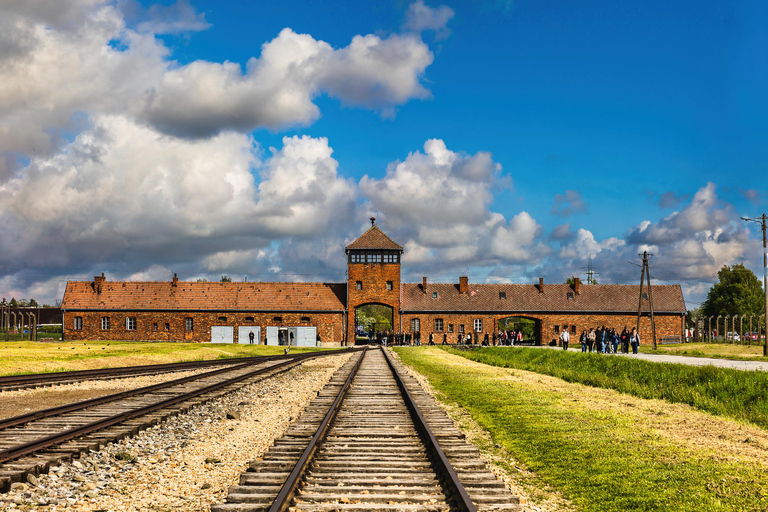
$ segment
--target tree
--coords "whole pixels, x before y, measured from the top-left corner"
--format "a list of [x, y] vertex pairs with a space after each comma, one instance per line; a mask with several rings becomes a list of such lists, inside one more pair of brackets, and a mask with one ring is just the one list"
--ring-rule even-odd
[[719, 281], [713, 285], [700, 309], [704, 317], [723, 315], [744, 315], [748, 316], [752, 314], [758, 316], [764, 313], [764, 298], [762, 286], [756, 275], [742, 264], [737, 264], [730, 267], [724, 266], [718, 273]]
[[222, 275], [220, 281], [221, 282], [232, 282], [232, 278], [226, 275]]
[[[566, 280], [565, 284], [572, 285], [576, 284], [575, 283], [576, 278], [575, 276], [571, 276]], [[598, 284], [596, 280], [592, 279], [592, 284]], [[585, 282], [581, 281], [581, 284], [588, 284]]]
[[9, 304], [10, 307], [15, 308], [19, 307], [19, 305], [15, 298], [12, 297]]
[[35, 299], [31, 298], [29, 301], [29, 306], [32, 307], [38, 307], [39, 305]]

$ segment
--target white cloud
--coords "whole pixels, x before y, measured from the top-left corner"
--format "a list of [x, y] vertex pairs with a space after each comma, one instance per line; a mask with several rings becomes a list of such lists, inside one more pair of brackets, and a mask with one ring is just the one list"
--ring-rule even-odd
[[263, 45], [260, 57], [250, 59], [243, 74], [239, 64], [228, 62], [222, 64], [199, 61], [167, 72], [149, 95], [140, 116], [165, 132], [188, 137], [206, 137], [225, 129], [248, 131], [258, 127], [278, 128], [298, 124], [308, 124], [317, 119], [321, 113], [312, 100], [323, 91], [347, 104], [376, 109], [386, 109], [400, 105], [413, 98], [423, 98], [429, 95], [420, 80], [427, 66], [432, 63], [433, 55], [419, 38], [394, 34], [385, 39], [373, 35], [355, 36], [348, 47], [335, 50], [328, 44], [286, 28], [273, 40]]
[[450, 32], [447, 27], [447, 23], [454, 15], [454, 10], [444, 4], [436, 8], [432, 8], [424, 4], [423, 0], [418, 0], [409, 5], [404, 22], [404, 28], [411, 31], [420, 32], [427, 30], [435, 31], [436, 39], [444, 39]]
[[[498, 226], [494, 232], [491, 244], [491, 249], [493, 254], [508, 261], [525, 261], [532, 257], [532, 249], [536, 248], [534, 243], [541, 230], [541, 226], [538, 225], [533, 217], [527, 212], [523, 211], [513, 217], [507, 226], [503, 225]], [[542, 245], [539, 249], [543, 249]]]

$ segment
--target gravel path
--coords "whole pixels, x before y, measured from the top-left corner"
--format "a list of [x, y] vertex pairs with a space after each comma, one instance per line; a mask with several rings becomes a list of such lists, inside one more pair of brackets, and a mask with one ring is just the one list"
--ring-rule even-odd
[[112, 444], [97, 452], [92, 452], [71, 463], [65, 463], [27, 484], [14, 484], [18, 489], [0, 496], [0, 510], [95, 511], [208, 510], [212, 503], [225, 500], [227, 490], [247, 468], [247, 463], [261, 456], [277, 437], [281, 435], [350, 355], [340, 355], [307, 361], [300, 367], [277, 377], [247, 387], [142, 432], [137, 436]]
[[[768, 362], [756, 361], [746, 361], [688, 356], [668, 355], [647, 354], [643, 353], [633, 354], [625, 354], [619, 353], [609, 355], [614, 356], [628, 357], [656, 362], [669, 363], [675, 363], [696, 366], [711, 366], [749, 371], [768, 371]], [[530, 347], [533, 348], [544, 348], [549, 349], [562, 350], [562, 347]], [[569, 347], [569, 351], [581, 352], [580, 347], [576, 349]]]

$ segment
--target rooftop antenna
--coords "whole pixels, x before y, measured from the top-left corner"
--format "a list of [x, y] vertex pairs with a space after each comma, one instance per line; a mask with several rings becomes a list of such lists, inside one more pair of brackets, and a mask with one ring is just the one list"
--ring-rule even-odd
[[374, 226], [375, 224], [376, 218], [374, 217], [370, 217], [371, 225]]

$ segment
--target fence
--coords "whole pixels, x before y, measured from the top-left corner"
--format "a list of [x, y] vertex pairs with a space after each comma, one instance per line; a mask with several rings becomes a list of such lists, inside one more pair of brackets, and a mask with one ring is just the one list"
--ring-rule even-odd
[[765, 341], [765, 315], [746, 314], [742, 315], [735, 315], [723, 315], [693, 318], [695, 327], [688, 330], [693, 332], [687, 337], [687, 341], [692, 341], [716, 343], [735, 343], [752, 345], [754, 343], [760, 345]]

